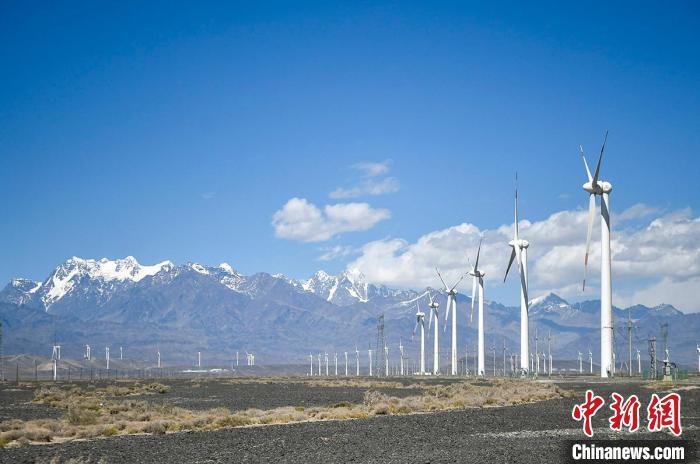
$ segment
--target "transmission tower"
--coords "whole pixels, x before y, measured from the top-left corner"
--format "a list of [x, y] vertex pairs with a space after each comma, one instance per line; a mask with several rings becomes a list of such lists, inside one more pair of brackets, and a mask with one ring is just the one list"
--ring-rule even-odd
[[651, 378], [656, 380], [657, 374], [657, 369], [656, 346], [656, 337], [653, 336], [648, 339], [649, 347], [649, 351], [651, 370]]
[[386, 344], [384, 332], [384, 315], [382, 314], [378, 317], [377, 326], [377, 332], [376, 349], [375, 353], [376, 355], [376, 359], [374, 367], [374, 375], [381, 376], [382, 370], [387, 360], [386, 356], [386, 352], [385, 348]]

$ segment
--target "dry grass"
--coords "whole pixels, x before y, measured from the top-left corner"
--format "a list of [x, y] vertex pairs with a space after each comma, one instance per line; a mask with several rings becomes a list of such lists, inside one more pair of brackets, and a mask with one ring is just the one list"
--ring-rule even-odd
[[[38, 390], [34, 401], [65, 410], [66, 414], [60, 419], [47, 419], [27, 421], [13, 420], [0, 423], [0, 447], [31, 443], [60, 442], [79, 438], [106, 437], [117, 435], [146, 433], [154, 435], [187, 430], [206, 431], [229, 427], [254, 426], [309, 421], [361, 419], [376, 415], [392, 414], [397, 415], [431, 411], [481, 407], [492, 407], [533, 402], [567, 396], [568, 393], [549, 383], [509, 380], [495, 380], [489, 384], [465, 381], [446, 385], [422, 386], [422, 394], [403, 398], [392, 397], [375, 390], [367, 390], [362, 404], [352, 404], [344, 400], [329, 407], [284, 407], [267, 410], [251, 409], [234, 413], [224, 407], [203, 411], [193, 411], [182, 408], [128, 399], [130, 395], [166, 391], [161, 384], [136, 384], [125, 387], [108, 387], [103, 389], [70, 387], [66, 388], [52, 387]], [[390, 382], [375, 382], [381, 384]]]

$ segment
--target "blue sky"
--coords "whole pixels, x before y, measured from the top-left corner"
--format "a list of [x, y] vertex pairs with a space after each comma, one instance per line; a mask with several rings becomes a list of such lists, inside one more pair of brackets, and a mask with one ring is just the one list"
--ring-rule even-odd
[[[39, 7], [22, 2], [4, 2], [0, 8], [0, 56], [4, 71], [0, 77], [0, 193], [3, 199], [0, 282], [15, 276], [44, 279], [52, 268], [70, 256], [117, 258], [133, 254], [144, 264], [163, 260], [229, 263], [245, 274], [266, 270], [303, 278], [320, 268], [334, 273], [356, 264], [376, 280], [406, 286], [425, 284], [426, 272], [416, 270], [414, 278], [383, 277], [376, 259], [367, 258], [367, 243], [417, 245], [421, 237], [465, 223], [493, 231], [512, 221], [513, 173], [519, 171], [522, 217], [545, 224], [554, 212], [575, 212], [586, 206], [585, 175], [576, 147], [581, 143], [593, 159], [606, 129], [611, 130], [602, 175], [613, 183], [613, 214], [640, 204], [647, 208], [621, 225], [631, 240], [658, 218], [673, 218], [684, 243], [695, 238], [700, 174], [700, 8], [692, 2], [672, 3], [499, 4], [365, 3], [160, 3], [101, 6], [57, 2]], [[312, 237], [297, 231], [286, 237], [273, 226], [273, 216], [295, 197], [317, 208], [326, 227], [325, 205], [366, 204], [350, 222]], [[654, 300], [641, 295], [659, 274], [621, 270], [621, 300]], [[690, 255], [689, 270], [673, 276], [674, 282], [687, 290], [700, 276], [696, 255]], [[518, 297], [509, 284], [495, 287], [491, 297], [514, 304]], [[507, 250], [484, 257], [504, 268]], [[564, 282], [533, 284], [537, 290], [565, 289]], [[335, 249], [343, 255], [325, 262], [318, 258]], [[379, 174], [368, 171], [364, 162], [385, 166]], [[586, 226], [575, 244], [582, 250]]]

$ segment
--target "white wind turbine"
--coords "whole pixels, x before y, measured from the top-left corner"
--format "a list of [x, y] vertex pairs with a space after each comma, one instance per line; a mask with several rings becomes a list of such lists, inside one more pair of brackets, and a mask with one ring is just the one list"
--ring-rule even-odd
[[419, 372], [421, 376], [425, 374], [425, 326], [424, 322], [425, 318], [425, 314], [421, 310], [417, 304], [416, 323], [413, 332], [412, 339], [415, 334], [416, 330], [420, 325], [420, 368]]
[[439, 305], [432, 295], [428, 290], [429, 302], [429, 311], [430, 315], [429, 320], [428, 330], [429, 332], [432, 322], [435, 318], [435, 322], [433, 334], [433, 364], [432, 375], [439, 375]]
[[318, 375], [321, 376], [321, 354], [319, 351], [318, 355], [317, 360], [318, 358]]
[[84, 346], [86, 347], [85, 359], [89, 361], [91, 360], [91, 349], [89, 344]]
[[326, 352], [324, 352], [325, 368], [325, 372], [326, 376], [329, 376], [329, 360], [328, 353]]
[[593, 372], [593, 356], [592, 352], [589, 347], [589, 355], [590, 371], [591, 375]]
[[583, 288], [584, 292], [592, 230], [596, 211], [596, 196], [601, 196], [601, 302], [601, 378], [608, 378], [614, 371], [613, 348], [614, 333], [612, 309], [611, 255], [610, 244], [610, 204], [609, 195], [612, 190], [612, 184], [599, 179], [600, 168], [608, 134], [607, 130], [593, 177], [591, 174], [584, 155], [583, 148], [579, 146], [584, 163], [588, 180], [582, 187], [589, 195], [589, 216], [585, 257], [584, 262], [584, 273]]
[[[640, 350], [638, 349], [636, 349], [637, 358], [638, 366], [638, 374], [641, 374], [641, 359]], [[700, 370], [700, 347], [698, 347], [699, 357], [699, 372]]]
[[309, 356], [310, 362], [310, 376], [313, 376], [313, 356], [310, 352]]
[[333, 375], [337, 376], [338, 374], [338, 361], [337, 352], [335, 352], [334, 355], [335, 370], [335, 374]]
[[344, 352], [345, 362], [345, 375], [347, 378], [348, 374], [348, 352]]
[[370, 348], [368, 349], [369, 365], [369, 376], [372, 376], [372, 349]]
[[[527, 373], [528, 369], [529, 347], [529, 316], [527, 260], [527, 251], [529, 244], [528, 240], [521, 239], [519, 235], [518, 212], [518, 193], [516, 184], [515, 196], [514, 238], [509, 244], [512, 250], [507, 269], [504, 278], [504, 283], [513, 262], [516, 258], [520, 276], [521, 290], [521, 316], [520, 367], [523, 373]], [[516, 182], [517, 184], [517, 173], [516, 175]]]
[[356, 376], [360, 377], [359, 376], [359, 351], [356, 346], [355, 350], [356, 356]]
[[106, 362], [106, 368], [109, 372], [110, 353], [110, 349], [108, 346], [105, 348]]
[[578, 354], [579, 368], [579, 374], [582, 374], [582, 354], [579, 350]]
[[452, 314], [451, 353], [451, 375], [457, 375], [457, 360], [458, 356], [457, 349], [457, 327], [456, 304], [456, 298], [457, 294], [455, 290], [458, 284], [462, 281], [466, 274], [463, 274], [452, 287], [448, 287], [437, 268], [435, 269], [443, 285], [448, 296], [447, 301], [445, 321], [444, 327], [446, 331], [448, 316], [452, 310]]
[[388, 345], [385, 344], [384, 348], [385, 354], [385, 376], [388, 377], [389, 375], [389, 349]]
[[480, 241], [475, 264], [469, 274], [473, 276], [473, 284], [471, 302], [470, 324], [473, 319], [474, 301], [477, 296], [477, 285], [478, 287], [478, 298], [479, 302], [478, 309], [478, 345], [477, 352], [478, 360], [477, 375], [481, 376], [485, 376], [485, 361], [484, 306], [484, 284], [483, 277], [486, 275], [478, 269], [479, 259], [480, 255], [481, 241]]
[[404, 374], [404, 346], [402, 345], [402, 341], [400, 337], [399, 349], [400, 353], [400, 375], [403, 376]]
[[159, 350], [159, 347], [157, 347], [157, 367], [160, 368], [161, 368], [161, 354]]

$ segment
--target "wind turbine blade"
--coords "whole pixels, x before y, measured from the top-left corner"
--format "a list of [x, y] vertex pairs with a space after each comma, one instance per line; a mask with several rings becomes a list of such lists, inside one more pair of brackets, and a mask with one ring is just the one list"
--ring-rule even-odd
[[505, 282], [509, 271], [511, 267], [516, 256], [515, 245], [512, 250], [512, 252], [509, 261], [504, 277], [504, 282]]
[[594, 194], [589, 194], [589, 213], [587, 235], [586, 249], [584, 261], [584, 275], [582, 291], [585, 291], [585, 286], [587, 275], [587, 269], [592, 231], [595, 214], [596, 203]]
[[464, 278], [467, 274], [466, 272], [465, 274], [463, 274], [453, 286], [450, 290], [450, 292], [454, 291], [454, 290], [457, 286]]
[[[517, 185], [516, 185], [515, 193], [515, 201], [514, 228], [514, 238], [517, 243], [519, 236], [518, 212], [518, 194]], [[517, 174], [516, 173], [516, 178], [517, 179]], [[516, 181], [516, 183], [517, 184], [517, 180]]]
[[429, 332], [432, 324], [434, 310], [432, 308], [428, 311], [430, 312], [429, 323], [428, 330]]
[[[521, 286], [523, 293], [528, 312], [529, 312], [529, 306], [528, 291], [527, 284], [524, 272], [524, 266], [521, 264], [519, 267], [520, 274]], [[522, 254], [518, 258], [520, 263]]]
[[448, 318], [450, 311], [452, 299], [452, 295], [450, 294], [448, 294], [446, 309], [446, 312], [444, 324], [444, 331], [446, 331]]
[[583, 149], [581, 145], [579, 145], [579, 147], [582, 157], [587, 174], [589, 182], [592, 182], [593, 180], [591, 173], [586, 161]]
[[417, 317], [416, 323], [413, 330], [411, 339], [413, 342], [413, 340], [415, 336], [416, 331], [418, 327], [420, 319], [421, 318]]
[[477, 286], [477, 276], [474, 276], [473, 280], [473, 284], [471, 302], [470, 323], [474, 320], [473, 319], [474, 303], [476, 294]]
[[480, 240], [480, 241], [477, 254], [475, 265], [474, 267], [475, 271], [478, 270], [478, 266], [480, 254], [480, 249], [482, 244], [482, 240]]
[[444, 286], [446, 291], [449, 291], [449, 287], [446, 284], [439, 271], [437, 267], [435, 268], [437, 273], [437, 274], [439, 277]]
[[606, 131], [604, 140], [600, 153], [599, 158], [592, 182], [594, 187], [595, 187], [599, 177], [599, 172], [603, 156], [604, 149], [606, 144], [608, 133], [608, 131]]

